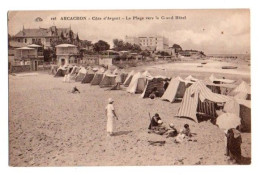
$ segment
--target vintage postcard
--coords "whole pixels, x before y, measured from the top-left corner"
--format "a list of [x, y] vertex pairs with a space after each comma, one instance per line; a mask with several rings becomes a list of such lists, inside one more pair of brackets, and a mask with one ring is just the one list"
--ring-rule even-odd
[[24, 166], [109, 166], [208, 165], [238, 165], [251, 164], [251, 108], [250, 9], [245, 9], [206, 10], [128, 10], [50, 11], [8, 11], [8, 58], [9, 102], [9, 165], [17, 167]]

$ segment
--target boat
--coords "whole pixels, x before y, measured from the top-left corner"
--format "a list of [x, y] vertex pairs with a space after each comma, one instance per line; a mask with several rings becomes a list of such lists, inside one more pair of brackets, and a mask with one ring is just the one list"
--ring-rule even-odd
[[222, 66], [222, 69], [237, 69], [237, 67], [235, 66]]

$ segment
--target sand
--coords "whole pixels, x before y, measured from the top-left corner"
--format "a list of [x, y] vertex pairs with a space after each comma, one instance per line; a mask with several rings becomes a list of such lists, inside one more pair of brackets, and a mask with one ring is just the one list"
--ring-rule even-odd
[[[91, 86], [90, 84], [70, 83], [63, 83], [61, 78], [56, 78], [43, 72], [38, 72], [38, 76], [31, 76], [21, 77], [9, 75], [9, 162], [10, 166], [96, 166], [101, 165], [105, 166], [112, 165], [210, 165], [223, 165], [232, 164], [225, 155], [224, 134], [222, 130], [208, 122], [196, 123], [190, 120], [174, 118], [181, 103], [170, 103], [157, 99], [153, 100], [149, 99], [141, 99], [139, 94], [130, 94], [123, 90], [117, 91], [106, 91], [98, 86]], [[177, 129], [181, 129], [185, 123], [189, 123], [192, 133], [195, 133], [192, 139], [197, 141], [186, 141], [180, 144], [175, 144], [172, 138], [147, 133], [149, 122], [148, 112], [152, 114], [159, 113], [165, 124], [173, 123]], [[116, 135], [112, 137], [108, 137], [106, 131], [106, 124], [105, 107], [110, 96], [115, 100], [114, 106], [118, 115], [119, 119], [116, 123]], [[251, 133], [243, 133], [242, 155], [246, 157], [251, 157]], [[165, 146], [150, 146], [147, 141], [159, 141], [166, 141]], [[81, 92], [80, 94], [72, 94], [68, 92], [76, 85]]]

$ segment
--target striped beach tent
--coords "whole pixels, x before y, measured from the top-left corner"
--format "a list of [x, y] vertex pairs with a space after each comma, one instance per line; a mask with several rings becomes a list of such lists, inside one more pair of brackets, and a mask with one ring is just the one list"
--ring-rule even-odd
[[200, 113], [205, 113], [208, 115], [215, 115], [215, 113], [213, 105], [217, 103], [224, 103], [232, 100], [232, 97], [226, 96], [219, 94], [214, 93], [208, 88], [206, 86], [202, 81], [197, 81], [187, 89], [185, 93], [176, 117], [184, 117], [189, 118], [195, 121], [196, 122], [198, 122], [196, 114], [199, 112]]

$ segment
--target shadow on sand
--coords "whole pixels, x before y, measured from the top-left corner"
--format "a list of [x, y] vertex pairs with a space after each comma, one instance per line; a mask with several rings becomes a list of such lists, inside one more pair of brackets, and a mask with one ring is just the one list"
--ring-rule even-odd
[[112, 135], [115, 136], [126, 135], [132, 132], [133, 131], [118, 131], [120, 132], [116, 132]]

